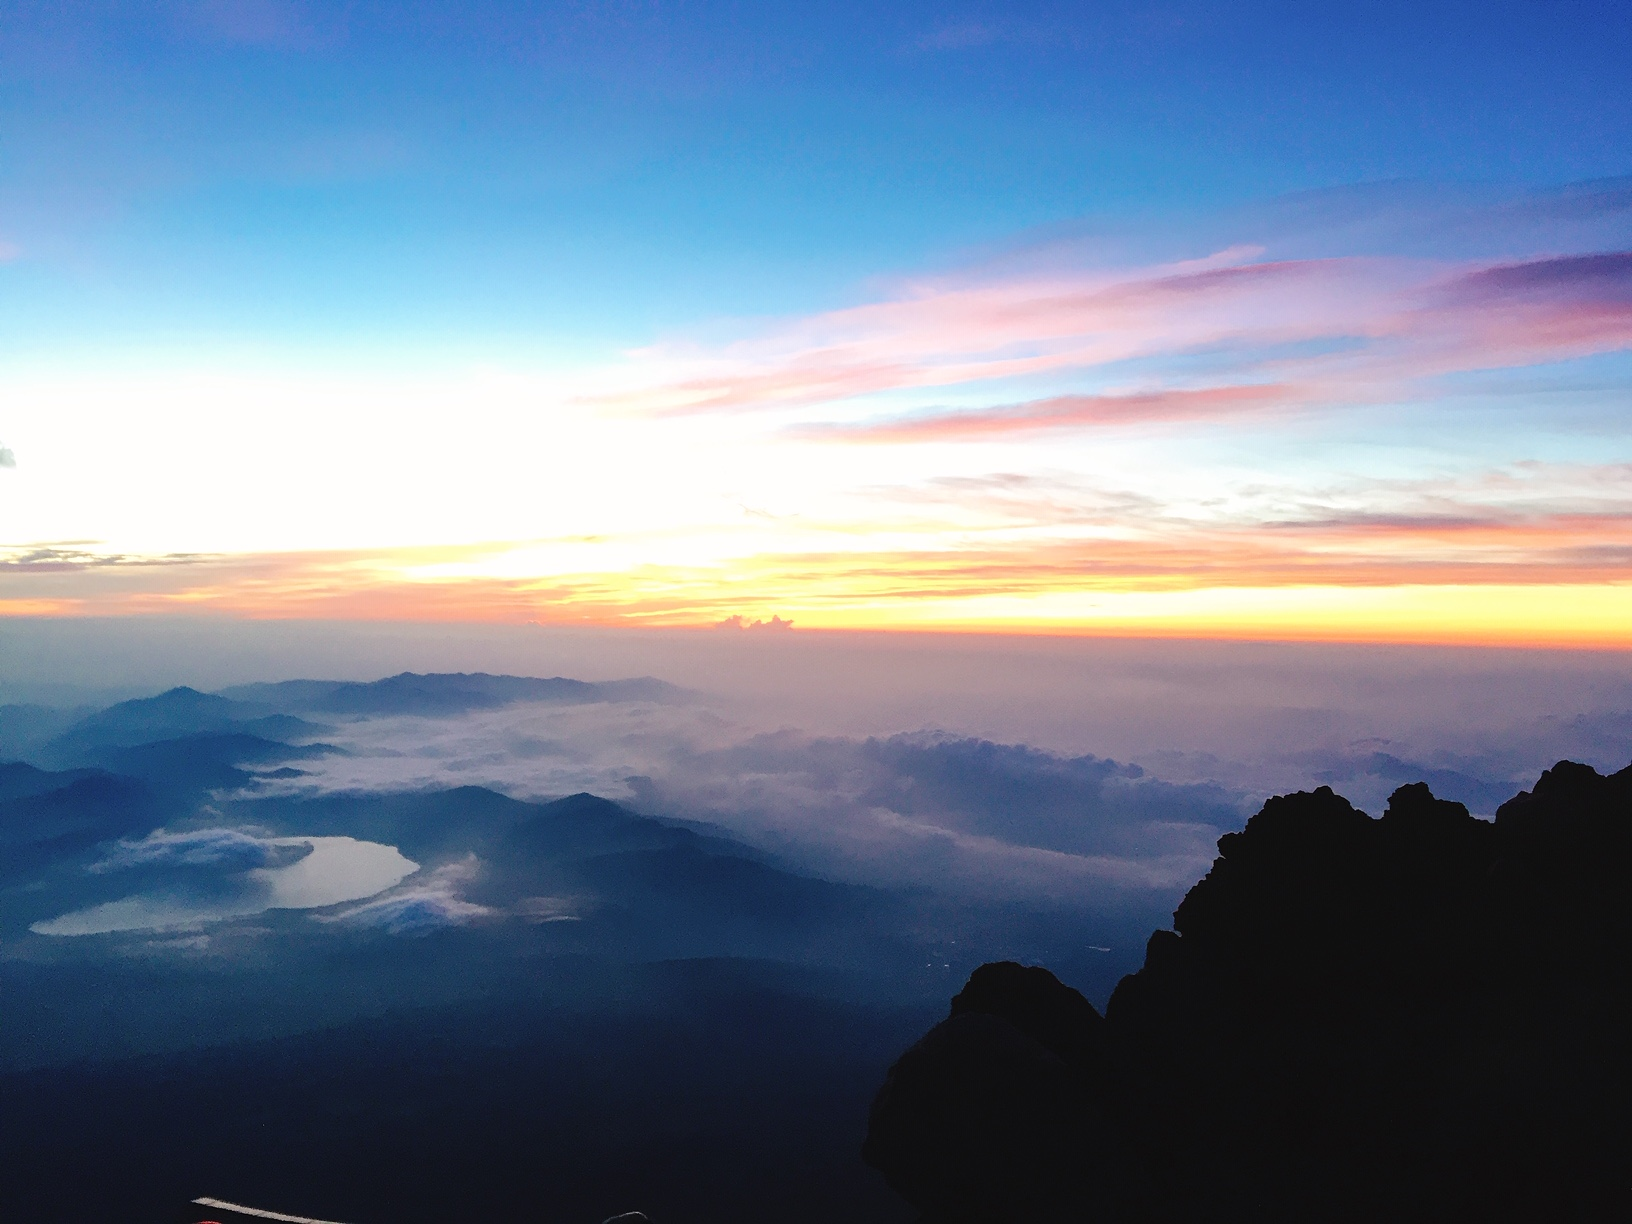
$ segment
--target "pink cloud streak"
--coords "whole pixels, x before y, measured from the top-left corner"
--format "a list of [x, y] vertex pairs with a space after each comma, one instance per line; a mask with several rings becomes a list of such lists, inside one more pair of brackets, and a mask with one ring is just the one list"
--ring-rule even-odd
[[1142, 385], [1041, 398], [973, 410], [909, 413], [891, 421], [829, 427], [825, 437], [902, 441], [984, 437], [1051, 426], [1089, 426], [1260, 412], [1271, 399], [1286, 407], [1362, 402], [1408, 394], [1419, 380], [1468, 370], [1507, 368], [1632, 347], [1632, 252], [1463, 265], [1368, 258], [1246, 262], [1251, 252], [1230, 252], [1213, 260], [1114, 274], [1084, 272], [968, 283], [945, 281], [917, 285], [899, 297], [791, 321], [757, 338], [709, 349], [657, 346], [631, 355], [662, 374], [643, 388], [599, 402], [643, 414], [737, 413], [819, 406], [882, 392], [976, 384], [1026, 377], [1099, 381], [1114, 363], [1206, 358], [1215, 369], [1201, 384], [1147, 374]]
[[886, 443], [959, 441], [1023, 432], [1097, 425], [1183, 421], [1266, 409], [1295, 400], [1295, 389], [1281, 384], [1261, 384], [1123, 394], [1058, 396], [983, 409], [932, 413], [847, 426], [811, 426], [799, 433], [814, 440], [864, 441]]

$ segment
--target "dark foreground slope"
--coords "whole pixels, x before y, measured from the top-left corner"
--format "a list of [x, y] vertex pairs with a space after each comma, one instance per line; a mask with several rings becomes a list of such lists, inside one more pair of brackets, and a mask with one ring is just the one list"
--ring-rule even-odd
[[625, 968], [599, 987], [637, 998], [639, 1006], [585, 1010], [554, 1004], [560, 981], [534, 995], [403, 1014], [279, 1040], [123, 1062], [0, 1076], [8, 1120], [0, 1147], [0, 1215], [19, 1224], [120, 1221], [179, 1224], [186, 1203], [199, 1195], [351, 1224], [474, 1224], [478, 1221], [595, 1224], [621, 1211], [642, 1210], [660, 1224], [754, 1224], [763, 1221], [899, 1224], [911, 1215], [856, 1158], [871, 1092], [894, 1050], [926, 1021], [922, 1009], [872, 1009], [811, 998], [796, 975], [742, 962], [688, 962]]
[[1632, 1218], [1632, 767], [1606, 779], [1585, 766], [1562, 762], [1484, 823], [1418, 784], [1397, 790], [1384, 817], [1373, 821], [1327, 789], [1272, 799], [1241, 833], [1223, 837], [1213, 870], [1184, 898], [1172, 930], [1152, 936], [1144, 967], [1117, 987], [1104, 1017], [1044, 970], [1003, 963], [978, 970], [942, 1022], [896, 1063], [874, 1105], [864, 1157], [932, 1222], [1071, 1220], [1211, 1221], [1542, 1220]]

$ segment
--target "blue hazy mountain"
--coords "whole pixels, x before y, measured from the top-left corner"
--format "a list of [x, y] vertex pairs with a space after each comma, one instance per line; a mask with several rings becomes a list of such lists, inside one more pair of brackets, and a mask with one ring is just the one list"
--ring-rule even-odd
[[12, 888], [39, 883], [38, 876], [52, 867], [71, 868], [93, 847], [119, 837], [144, 834], [162, 820], [165, 809], [153, 789], [136, 779], [96, 770], [45, 771], [23, 763], [0, 764], [0, 915], [4, 915]]
[[[895, 1049], [933, 1018], [927, 1008], [983, 959], [1046, 959], [1098, 998], [1107, 996], [1159, 914], [1098, 910], [1089, 902], [1013, 905], [821, 879], [707, 826], [660, 818], [588, 793], [531, 803], [478, 787], [413, 792], [277, 793], [262, 784], [327, 751], [320, 718], [445, 714], [525, 701], [667, 700], [680, 691], [648, 679], [595, 684], [563, 679], [410, 673], [369, 684], [307, 680], [207, 694], [184, 688], [67, 719], [32, 715], [33, 762], [0, 765], [0, 1103], [28, 1126], [0, 1126], [0, 1211], [6, 1218], [170, 1220], [181, 1203], [203, 1193], [339, 1220], [446, 1221], [473, 1207], [491, 1217], [599, 1218], [638, 1206], [666, 1219], [898, 1221], [900, 1210], [856, 1157], [869, 1093]], [[54, 920], [116, 904], [241, 899], [264, 875], [306, 862], [315, 838], [344, 838], [394, 849], [418, 870], [373, 896], [321, 908], [197, 909], [165, 926], [47, 935]]]
[[35, 704], [0, 704], [0, 761], [30, 759], [51, 740], [85, 715], [85, 709], [66, 709]]
[[[227, 1043], [345, 1022], [362, 1014], [527, 992], [565, 957], [611, 966], [681, 959], [745, 959], [831, 975], [836, 997], [906, 1001], [934, 998], [981, 960], [1004, 956], [1048, 957], [1101, 996], [1130, 964], [1148, 916], [1104, 915], [1081, 906], [1053, 910], [961, 902], [920, 891], [882, 889], [820, 879], [783, 867], [741, 843], [649, 817], [587, 793], [548, 803], [526, 803], [480, 788], [416, 793], [257, 797], [251, 792], [193, 797], [116, 775], [94, 775], [106, 784], [130, 787], [143, 803], [63, 830], [79, 836], [0, 895], [0, 939], [28, 955], [8, 968], [8, 1023], [0, 1034], [0, 1066], [18, 1066]], [[142, 877], [127, 870], [109, 870], [111, 838], [139, 839], [160, 823], [174, 836], [219, 837], [250, 829], [261, 839], [343, 836], [394, 846], [420, 867], [397, 887], [363, 903], [318, 911], [273, 910], [175, 932], [139, 931], [75, 937], [29, 935], [29, 925], [131, 893]], [[229, 888], [244, 863], [222, 861], [195, 868], [194, 887]], [[177, 939], [217, 950], [206, 957], [148, 951]]]
[[612, 701], [671, 701], [684, 690], [650, 677], [593, 683], [560, 677], [538, 678], [478, 673], [405, 673], [372, 682], [302, 680], [244, 685], [222, 690], [221, 697], [279, 710], [336, 715], [446, 715], [525, 702], [584, 704]]
[[297, 760], [307, 760], [340, 751], [330, 744], [291, 744], [240, 731], [217, 734], [198, 734], [132, 745], [85, 750], [80, 759], [115, 773], [141, 779], [168, 794], [183, 797], [208, 790], [243, 787], [257, 778], [246, 766], [274, 766]]
[[121, 702], [80, 719], [46, 742], [37, 752], [45, 763], [62, 766], [105, 761], [108, 751], [162, 741], [210, 735], [250, 736], [269, 741], [289, 741], [313, 738], [325, 729], [292, 715], [179, 686], [154, 697]]
[[0, 802], [31, 797], [60, 789], [97, 771], [85, 769], [62, 771], [45, 770], [22, 761], [0, 763]]
[[[864, 887], [816, 878], [714, 830], [649, 816], [586, 793], [550, 803], [523, 802], [480, 787], [425, 792], [268, 794], [263, 779], [297, 774], [299, 762], [337, 749], [308, 739], [320, 726], [274, 707], [279, 699], [297, 706], [447, 708], [471, 701], [652, 699], [678, 691], [644, 679], [603, 685], [501, 676], [407, 674], [376, 683], [294, 682], [208, 694], [181, 688], [78, 718], [53, 744], [77, 768], [55, 772], [19, 763], [0, 775], [7, 855], [0, 877], [0, 940], [36, 969], [10, 969], [9, 1024], [0, 1036], [0, 1066], [232, 1041], [345, 1021], [385, 999], [450, 1000], [510, 988], [515, 967], [570, 955], [614, 964], [673, 958], [750, 958], [775, 963], [844, 968], [854, 979], [846, 990], [934, 996], [950, 977], [994, 956], [1047, 956], [1098, 996], [1107, 995], [1155, 913], [1096, 910], [1091, 904], [1019, 905], [957, 901], [925, 890]], [[201, 917], [190, 932], [138, 931], [69, 937], [30, 933], [33, 927], [106, 903], [190, 897], [243, 896], [247, 872], [272, 870], [273, 842], [312, 837], [350, 838], [395, 849], [419, 868], [404, 883], [360, 905], [319, 914], [273, 909], [241, 918]], [[256, 972], [242, 975], [233, 959], [214, 960], [200, 977], [178, 962], [147, 965], [167, 984], [121, 987], [116, 967], [168, 941], [250, 949]], [[82, 991], [88, 1004], [65, 1026], [62, 1000]], [[456, 963], [441, 963], [432, 948], [461, 947]], [[175, 1024], [175, 1008], [189, 1007], [189, 1024]], [[335, 979], [337, 955], [351, 968]]]

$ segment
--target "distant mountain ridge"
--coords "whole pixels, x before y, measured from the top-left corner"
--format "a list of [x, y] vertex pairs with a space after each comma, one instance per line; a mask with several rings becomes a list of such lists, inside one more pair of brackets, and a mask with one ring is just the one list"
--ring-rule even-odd
[[671, 701], [685, 692], [677, 686], [649, 677], [591, 683], [562, 677], [541, 678], [481, 673], [403, 673], [372, 682], [300, 680], [242, 685], [222, 690], [219, 697], [281, 711], [346, 715], [416, 715], [442, 716], [527, 702], [586, 704], [614, 701]]
[[211, 694], [182, 685], [150, 697], [127, 700], [90, 713], [20, 705], [0, 707], [0, 761], [9, 755], [49, 769], [108, 766], [117, 751], [201, 736], [242, 736], [273, 743], [302, 744], [315, 740], [333, 728], [300, 715], [351, 717], [406, 715], [442, 717], [530, 702], [569, 705], [630, 701], [667, 702], [684, 697], [687, 691], [651, 676], [592, 683], [563, 677], [542, 678], [482, 673], [403, 673], [375, 681], [297, 680], [239, 685]]
[[278, 742], [312, 739], [328, 728], [291, 715], [182, 686], [151, 697], [120, 702], [82, 718], [45, 743], [36, 754], [42, 762], [59, 767], [104, 764], [110, 753], [154, 743], [208, 735], [233, 735]]
[[0, 760], [30, 759], [47, 743], [87, 714], [86, 708], [61, 708], [23, 703], [0, 705]]
[[0, 763], [0, 802], [31, 797], [60, 789], [81, 778], [93, 774], [94, 770], [51, 771], [42, 769], [25, 762], [14, 762]]
[[[9, 756], [47, 773], [78, 769], [100, 769], [145, 778], [173, 794], [209, 787], [237, 787], [253, 780], [243, 765], [274, 765], [338, 750], [316, 741], [334, 728], [301, 714], [353, 717], [404, 715], [443, 717], [526, 702], [572, 705], [625, 701], [673, 701], [686, 691], [651, 677], [591, 683], [562, 677], [540, 678], [480, 673], [405, 673], [371, 682], [304, 680], [242, 685], [212, 694], [182, 685], [153, 696], [122, 701], [92, 712], [17, 705], [0, 707], [0, 764]], [[62, 785], [14, 771], [0, 781], [0, 800], [25, 784], [55, 789]]]
[[44, 771], [21, 762], [0, 766], [0, 927], [19, 898], [14, 894], [51, 866], [71, 861], [110, 839], [147, 832], [162, 821], [164, 808], [154, 789], [139, 780], [98, 770]]

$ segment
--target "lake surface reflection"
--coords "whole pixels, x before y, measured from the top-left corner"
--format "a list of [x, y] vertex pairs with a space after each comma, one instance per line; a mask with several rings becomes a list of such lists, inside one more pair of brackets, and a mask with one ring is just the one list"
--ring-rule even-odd
[[87, 907], [30, 926], [36, 934], [65, 936], [192, 926], [279, 909], [311, 909], [366, 899], [393, 887], [420, 869], [393, 846], [341, 836], [265, 838], [266, 846], [310, 847], [310, 852], [287, 865], [227, 873], [201, 871], [196, 887], [184, 882]]

